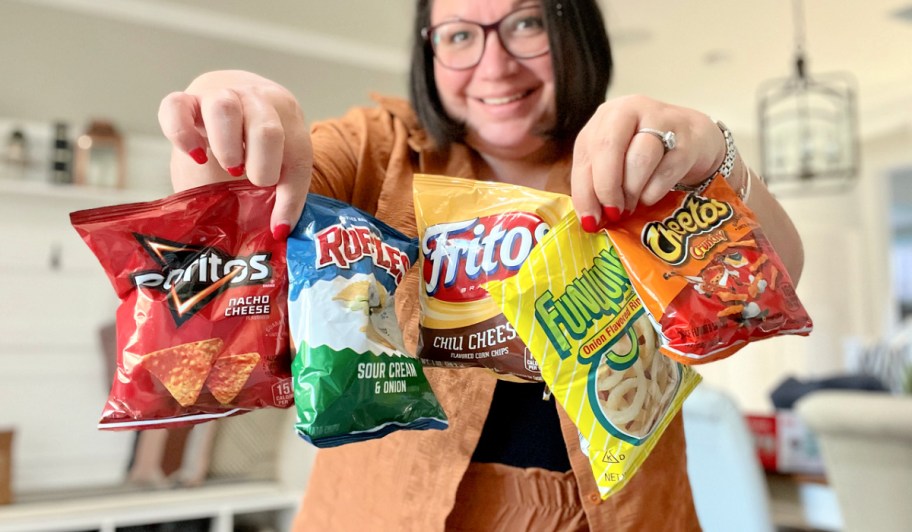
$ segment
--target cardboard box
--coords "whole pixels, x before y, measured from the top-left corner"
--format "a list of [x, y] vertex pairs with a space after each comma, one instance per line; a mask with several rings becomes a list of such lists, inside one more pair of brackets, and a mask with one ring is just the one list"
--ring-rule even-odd
[[764, 470], [772, 472], [777, 471], [777, 459], [776, 420], [774, 415], [745, 415], [746, 421], [754, 439], [754, 443], [759, 460]]
[[823, 475], [824, 469], [816, 437], [798, 416], [790, 410], [781, 410], [771, 415], [745, 415], [747, 424], [753, 435], [758, 458], [765, 470], [780, 473], [796, 473], [812, 475]]
[[824, 467], [816, 436], [806, 424], [790, 409], [776, 412], [777, 436], [777, 469], [784, 473], [798, 473], [812, 475], [823, 475]]

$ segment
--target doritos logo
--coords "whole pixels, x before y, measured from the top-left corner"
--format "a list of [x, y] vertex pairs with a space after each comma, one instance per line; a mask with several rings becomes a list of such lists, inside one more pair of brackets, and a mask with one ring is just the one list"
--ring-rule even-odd
[[353, 264], [365, 258], [370, 258], [376, 266], [389, 273], [399, 284], [410, 265], [408, 255], [397, 248], [387, 244], [367, 227], [360, 226], [346, 227], [338, 224], [323, 229], [315, 235], [316, 251], [316, 269], [332, 265], [346, 270]]
[[133, 233], [133, 235], [160, 268], [130, 274], [135, 287], [151, 289], [167, 294], [168, 305], [176, 325], [180, 326], [221, 293], [233, 287], [266, 283], [273, 276], [270, 264], [271, 253], [256, 253], [246, 257], [231, 256], [214, 247], [197, 246], [165, 240], [150, 236]]

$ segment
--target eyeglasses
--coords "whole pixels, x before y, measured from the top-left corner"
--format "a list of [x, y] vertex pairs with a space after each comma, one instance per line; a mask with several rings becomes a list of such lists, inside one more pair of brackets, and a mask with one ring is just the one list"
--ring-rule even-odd
[[488, 34], [492, 31], [496, 30], [502, 46], [512, 56], [519, 59], [526, 59], [543, 55], [549, 51], [549, 42], [541, 6], [526, 6], [513, 11], [494, 23], [484, 24], [461, 20], [446, 21], [440, 24], [422, 29], [421, 34], [431, 45], [435, 57], [444, 67], [456, 70], [462, 70], [475, 67], [480, 61], [483, 55]]

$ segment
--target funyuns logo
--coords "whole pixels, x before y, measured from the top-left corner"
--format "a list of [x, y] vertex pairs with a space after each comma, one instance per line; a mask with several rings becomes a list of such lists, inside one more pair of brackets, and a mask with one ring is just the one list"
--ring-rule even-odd
[[214, 247], [197, 246], [171, 241], [135, 233], [133, 235], [160, 268], [133, 273], [131, 279], [136, 287], [155, 290], [166, 294], [169, 308], [176, 325], [180, 326], [204, 307], [219, 294], [232, 287], [265, 283], [272, 278], [272, 269], [269, 262], [272, 253], [255, 253], [247, 257], [229, 255]]

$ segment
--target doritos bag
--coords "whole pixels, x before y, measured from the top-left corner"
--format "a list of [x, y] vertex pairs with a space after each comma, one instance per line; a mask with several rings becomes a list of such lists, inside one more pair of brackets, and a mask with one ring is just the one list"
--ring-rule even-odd
[[273, 241], [268, 221], [274, 200], [274, 189], [257, 187], [247, 182], [230, 182], [199, 187], [155, 201], [114, 206], [71, 213], [71, 222], [102, 264], [121, 302], [117, 311], [117, 369], [98, 428], [111, 430], [168, 427], [197, 423], [265, 407], [289, 407], [292, 403], [292, 393], [286, 311], [287, 288], [284, 243]]
[[447, 367], [484, 367], [490, 369], [500, 378], [512, 380], [542, 381], [539, 367], [516, 332], [483, 287], [486, 281], [507, 278], [515, 274], [529, 253], [551, 226], [572, 210], [571, 197], [514, 185], [438, 176], [416, 175], [414, 179], [414, 198], [421, 249], [420, 264], [422, 276], [419, 298], [421, 308], [418, 356], [425, 365]]
[[296, 351], [293, 363], [294, 391], [298, 417], [296, 428], [301, 437], [320, 448], [381, 437], [398, 429], [445, 429], [448, 425], [447, 418], [431, 389], [419, 361], [406, 351], [395, 309], [395, 292], [417, 255], [416, 242], [368, 214], [340, 201], [310, 193], [301, 218], [288, 240], [288, 261], [290, 288], [289, 309], [292, 343]]
[[685, 364], [705, 363], [729, 356], [751, 341], [786, 334], [808, 335], [812, 328], [812, 322], [797, 296], [788, 273], [748, 207], [742, 203], [724, 178], [716, 178], [702, 194], [671, 191], [653, 207], [641, 207], [621, 223], [609, 227], [608, 232], [615, 245], [636, 289], [662, 333], [662, 352]]
[[634, 476], [701, 377], [691, 369], [659, 354], [657, 335], [617, 256], [605, 233], [590, 234], [583, 231], [574, 212], [570, 213], [543, 238], [516, 275], [501, 281], [487, 282], [485, 287], [528, 347], [541, 368], [542, 375], [557, 401], [576, 425], [602, 498], [607, 498], [619, 490]]

